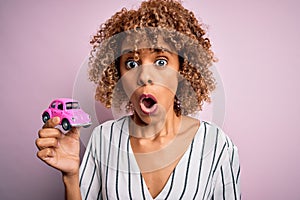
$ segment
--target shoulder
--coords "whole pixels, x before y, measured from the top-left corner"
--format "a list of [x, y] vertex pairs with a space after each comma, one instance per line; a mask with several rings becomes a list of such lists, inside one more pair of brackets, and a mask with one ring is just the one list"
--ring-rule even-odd
[[115, 120], [109, 120], [105, 122], [94, 128], [94, 129], [89, 140], [89, 142], [93, 148], [99, 148], [101, 145], [104, 149], [104, 147], [109, 147], [113, 142], [113, 144], [118, 143], [120, 137], [123, 135], [122, 137], [125, 138], [127, 134], [125, 134], [129, 131], [127, 131], [128, 127], [126, 122], [128, 121], [128, 117], [122, 117], [122, 118]]
[[116, 120], [110, 120], [106, 121], [103, 123], [94, 128], [92, 135], [93, 136], [98, 135], [104, 133], [107, 135], [107, 132], [115, 132], [115, 131], [123, 129], [123, 127], [125, 123], [128, 119], [128, 117], [126, 116]]
[[203, 128], [202, 129], [202, 131], [206, 134], [208, 138], [214, 137], [218, 139], [218, 142], [222, 144], [228, 146], [226, 147], [232, 148], [235, 146], [233, 142], [227, 134], [217, 125], [212, 122], [206, 121], [201, 121], [201, 123], [199, 129]]
[[95, 127], [89, 140], [89, 144], [88, 149], [90, 149], [93, 153], [97, 154], [93, 156], [100, 158], [98, 159], [100, 159], [101, 155], [102, 154], [108, 151], [113, 147], [118, 147], [118, 146], [120, 139], [125, 140], [127, 136], [126, 132], [128, 127], [129, 126], [125, 125], [128, 120], [128, 117], [124, 117], [116, 120], [109, 120], [103, 123], [96, 127]]
[[237, 155], [238, 148], [237, 147], [227, 134], [217, 125], [212, 122], [206, 121], [201, 121], [201, 123], [198, 131], [198, 135], [201, 135], [202, 137], [204, 149], [204, 155], [207, 156], [212, 154], [213, 155], [222, 163], [222, 161], [226, 158], [230, 160], [234, 159], [235, 154]]

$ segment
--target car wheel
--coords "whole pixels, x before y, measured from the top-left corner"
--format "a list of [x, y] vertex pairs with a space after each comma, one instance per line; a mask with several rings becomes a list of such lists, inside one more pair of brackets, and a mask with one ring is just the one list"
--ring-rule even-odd
[[42, 120], [45, 124], [50, 118], [50, 117], [49, 113], [45, 112], [45, 114], [44, 112], [42, 116]]
[[71, 129], [71, 126], [68, 120], [67, 119], [63, 119], [61, 124], [63, 129], [66, 131]]

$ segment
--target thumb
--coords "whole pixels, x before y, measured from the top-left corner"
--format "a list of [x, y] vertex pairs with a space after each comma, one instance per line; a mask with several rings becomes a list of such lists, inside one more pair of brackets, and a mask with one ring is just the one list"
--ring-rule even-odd
[[43, 128], [53, 128], [57, 126], [57, 124], [58, 126], [60, 122], [60, 118], [56, 116], [56, 117], [51, 118], [47, 121], [46, 122], [43, 126]]

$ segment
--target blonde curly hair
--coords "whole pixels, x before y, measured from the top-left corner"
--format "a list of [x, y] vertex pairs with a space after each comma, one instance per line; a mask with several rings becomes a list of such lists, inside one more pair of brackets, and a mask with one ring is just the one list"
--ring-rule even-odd
[[119, 67], [119, 58], [121, 55], [121, 44], [124, 39], [129, 40], [130, 36], [139, 33], [139, 37], [134, 37], [134, 45], [146, 38], [151, 43], [153, 48], [157, 43], [157, 39], [158, 35], [162, 36], [164, 41], [172, 46], [175, 50], [179, 57], [180, 64], [179, 73], [185, 81], [180, 81], [177, 90], [174, 102], [174, 109], [177, 115], [181, 114], [186, 115], [202, 109], [203, 103], [211, 101], [210, 94], [215, 88], [216, 83], [212, 73], [209, 68], [215, 60], [211, 47], [210, 41], [205, 35], [206, 33], [192, 12], [184, 8], [178, 1], [172, 0], [149, 0], [141, 3], [140, 7], [136, 10], [128, 10], [124, 8], [101, 25], [99, 29], [90, 42], [93, 47], [89, 61], [89, 79], [97, 84], [95, 99], [101, 102], [108, 108], [112, 106], [120, 107], [121, 103], [129, 100], [122, 88], [118, 83], [120, 78]]

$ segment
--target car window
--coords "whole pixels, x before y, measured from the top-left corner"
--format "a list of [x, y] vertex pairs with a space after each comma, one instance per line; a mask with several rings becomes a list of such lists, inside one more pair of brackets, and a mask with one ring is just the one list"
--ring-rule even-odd
[[56, 102], [53, 102], [50, 107], [53, 108], [55, 108]]
[[57, 109], [58, 108], [59, 110], [63, 110], [63, 104], [62, 103], [58, 103]]
[[66, 109], [69, 109], [67, 110], [72, 109], [79, 109], [80, 107], [79, 108], [79, 103], [77, 102], [69, 102], [67, 103], [66, 104]]

